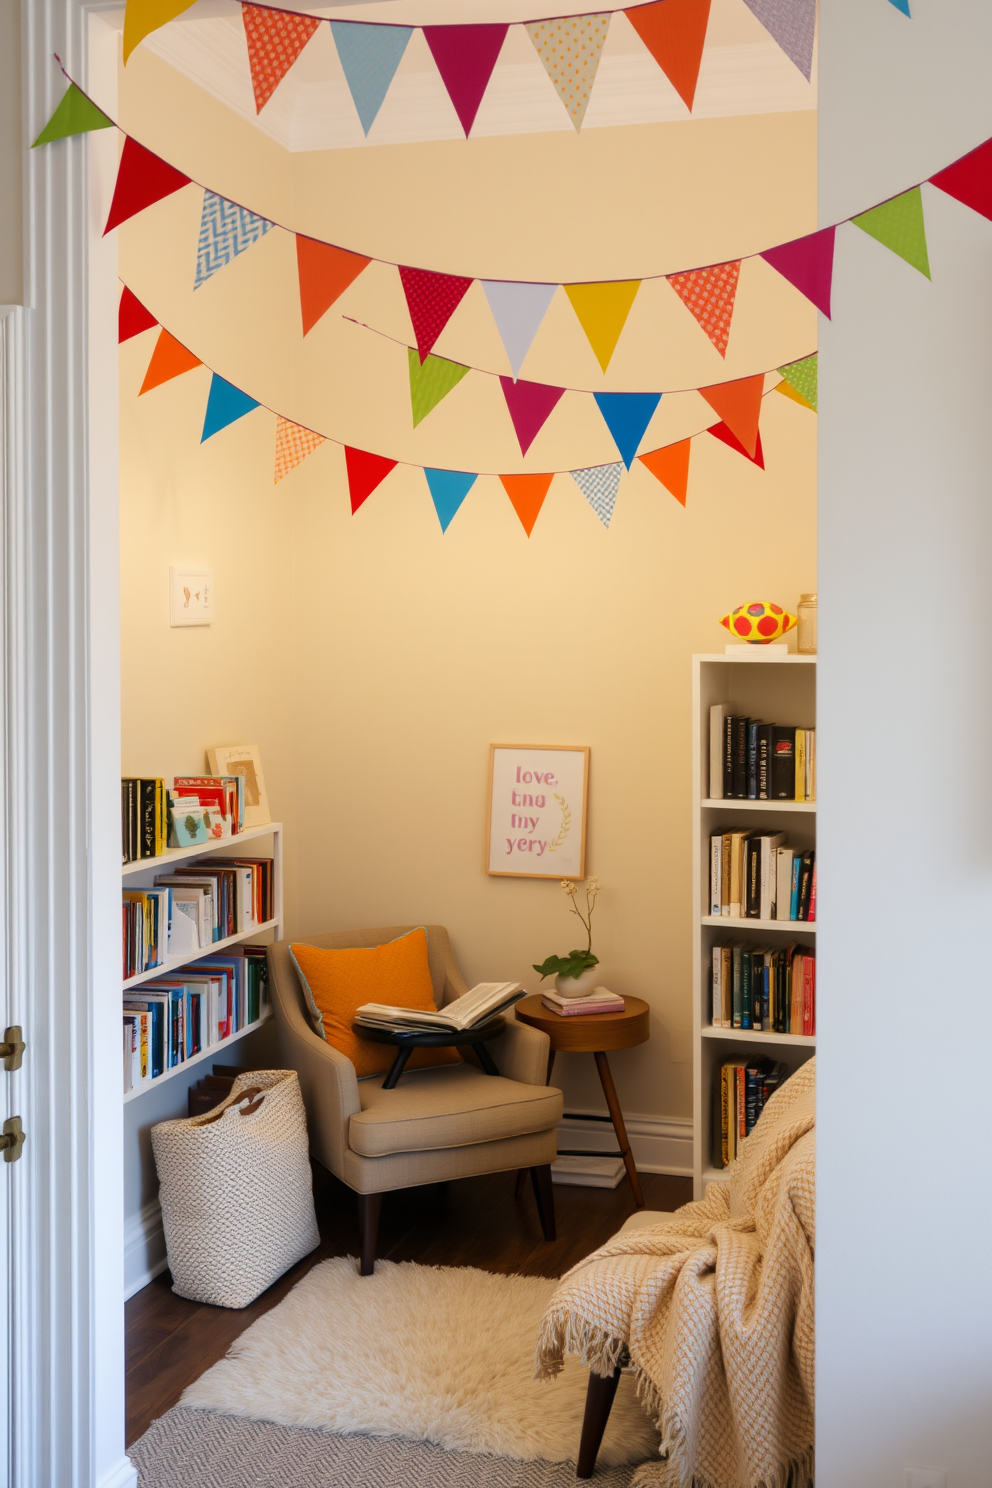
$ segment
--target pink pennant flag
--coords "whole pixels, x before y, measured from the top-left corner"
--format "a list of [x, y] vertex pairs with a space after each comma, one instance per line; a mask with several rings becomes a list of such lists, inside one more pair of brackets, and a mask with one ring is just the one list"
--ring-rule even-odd
[[835, 230], [832, 226], [809, 235], [760, 253], [762, 257], [830, 319], [831, 313], [831, 293]]
[[668, 282], [708, 336], [721, 355], [725, 358], [740, 271], [740, 260], [697, 270], [668, 276]]
[[509, 28], [507, 23], [491, 24], [445, 25], [423, 26], [423, 33], [467, 139]]
[[564, 388], [519, 380], [514, 382], [512, 378], [500, 376], [500, 383], [522, 454], [526, 454], [531, 444], [564, 393]]
[[473, 279], [400, 266], [399, 272], [414, 330], [421, 364], [426, 359], [451, 316], [472, 283]]
[[325, 441], [325, 437], [306, 428], [298, 425], [277, 414], [274, 479], [274, 484], [279, 482], [293, 469]]

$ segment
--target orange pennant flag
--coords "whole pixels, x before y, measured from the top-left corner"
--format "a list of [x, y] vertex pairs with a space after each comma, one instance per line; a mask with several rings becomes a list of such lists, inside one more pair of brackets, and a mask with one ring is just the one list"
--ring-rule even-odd
[[[740, 260], [669, 276], [668, 282], [708, 336], [721, 355], [725, 358], [740, 272]], [[672, 0], [662, 0], [666, 5]]]
[[301, 313], [304, 336], [371, 261], [368, 257], [298, 234], [296, 238]]
[[202, 364], [198, 358], [180, 343], [166, 330], [162, 329], [157, 340], [147, 368], [144, 380], [139, 390], [140, 395]]
[[780, 393], [796, 402], [801, 406], [812, 411], [816, 411], [813, 406], [797, 389], [784, 380], [778, 384], [774, 390]]
[[319, 18], [292, 12], [244, 3], [242, 7], [242, 17], [247, 45], [251, 78], [257, 113], [262, 109], [321, 23]]
[[687, 106], [692, 109], [709, 16], [711, 0], [659, 0], [654, 4], [637, 6], [624, 12], [643, 42]]
[[755, 457], [762, 396], [764, 387], [764, 373], [754, 375], [718, 385], [700, 388], [699, 391], [705, 400], [741, 443], [751, 458]]
[[277, 414], [275, 457], [274, 484], [278, 483], [294, 468], [325, 441], [325, 437], [293, 422]]
[[500, 479], [523, 527], [529, 538], [542, 507], [553, 477], [553, 473], [534, 474], [502, 475]]
[[686, 506], [691, 439], [687, 438], [671, 445], [641, 454], [637, 457], [660, 483], [670, 492], [681, 505]]

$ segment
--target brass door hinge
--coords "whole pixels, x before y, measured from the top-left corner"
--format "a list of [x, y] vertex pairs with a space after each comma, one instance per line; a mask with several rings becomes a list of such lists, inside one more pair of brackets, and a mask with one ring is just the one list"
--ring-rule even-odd
[[5, 1120], [0, 1137], [0, 1147], [3, 1151], [3, 1157], [5, 1162], [9, 1163], [17, 1161], [20, 1157], [25, 1140], [25, 1135], [19, 1115]]
[[22, 1038], [22, 1026], [12, 1026], [5, 1029], [4, 1038], [0, 1045], [0, 1056], [3, 1060], [4, 1069], [9, 1072], [15, 1071], [21, 1068], [23, 1052], [26, 1046]]

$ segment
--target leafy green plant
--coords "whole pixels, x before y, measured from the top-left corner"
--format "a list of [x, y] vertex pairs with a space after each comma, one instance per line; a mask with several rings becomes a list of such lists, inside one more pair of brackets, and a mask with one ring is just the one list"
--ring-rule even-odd
[[572, 950], [567, 957], [550, 956], [540, 965], [535, 964], [533, 968], [540, 973], [542, 979], [551, 975], [577, 979], [586, 971], [598, 964], [598, 958], [589, 951]]
[[542, 963], [532, 965], [542, 978], [553, 975], [567, 979], [571, 978], [578, 979], [587, 971], [599, 963], [599, 958], [593, 954], [591, 922], [596, 899], [601, 886], [597, 878], [591, 876], [584, 885], [585, 914], [577, 903], [578, 886], [572, 881], [562, 879], [561, 886], [562, 890], [570, 900], [569, 910], [577, 915], [587, 933], [587, 948], [571, 950], [566, 957], [550, 956]]

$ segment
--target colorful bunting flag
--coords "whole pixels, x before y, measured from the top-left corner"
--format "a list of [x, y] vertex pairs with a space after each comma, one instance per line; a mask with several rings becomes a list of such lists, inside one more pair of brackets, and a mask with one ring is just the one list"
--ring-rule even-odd
[[698, 389], [702, 396], [724, 422], [746, 450], [750, 459], [754, 457], [758, 438], [758, 430], [765, 374], [759, 373], [748, 377], [717, 385]]
[[194, 288], [198, 288], [222, 267], [255, 243], [273, 227], [273, 223], [206, 189], [204, 195], [198, 244]]
[[890, 0], [890, 3], [898, 10], [906, 16], [911, 18], [909, 6], [909, 0]]
[[636, 455], [638, 446], [661, 400], [661, 393], [595, 393], [594, 398], [628, 471]]
[[453, 390], [469, 371], [468, 367], [431, 354], [422, 364], [415, 348], [408, 348], [408, 358], [412, 415], [414, 428]]
[[139, 391], [139, 396], [202, 364], [199, 358], [189, 351], [163, 328], [160, 332]]
[[352, 447], [346, 445], [345, 452], [352, 514], [355, 514], [361, 505], [395, 466], [398, 461]]
[[854, 225], [887, 247], [929, 279], [930, 275], [920, 186], [916, 186], [896, 197], [850, 219]]
[[831, 318], [831, 294], [835, 231], [835, 227], [831, 226], [817, 232], [764, 251], [759, 255], [818, 308], [827, 318]]
[[307, 334], [328, 309], [370, 262], [369, 258], [332, 245], [297, 234], [296, 239], [299, 288], [303, 336]]
[[[702, 328], [721, 355], [725, 358], [740, 272], [740, 260], [693, 271], [668, 276], [668, 282]], [[663, 4], [670, 4], [673, 0], [658, 0]]]
[[470, 278], [400, 266], [399, 272], [404, 291], [421, 361], [424, 361], [456, 308], [473, 282]]
[[747, 6], [809, 81], [811, 72], [816, 10], [816, 0], [745, 0]]
[[424, 472], [442, 532], [445, 532], [477, 478], [476, 474], [444, 469], [425, 468]]
[[817, 411], [818, 379], [818, 357], [816, 353], [778, 369], [784, 380], [777, 389], [814, 411]]
[[134, 215], [189, 184], [190, 179], [130, 137], [125, 135], [113, 197], [104, 235]]
[[325, 437], [293, 422], [277, 414], [276, 431], [274, 477], [274, 484], [278, 484], [285, 476], [325, 441]]
[[64, 138], [113, 126], [113, 121], [96, 106], [74, 83], [70, 82], [69, 86], [48, 122], [33, 144], [32, 148]]
[[754, 451], [750, 453], [724, 422], [722, 422], [710, 427], [707, 431], [736, 452], [744, 456], [764, 471], [763, 453], [760, 436], [760, 432], [757, 434]]
[[583, 495], [605, 527], [609, 528], [615, 505], [619, 484], [623, 471], [623, 465], [619, 463], [611, 464], [574, 470], [570, 472]]
[[413, 27], [337, 21], [332, 19], [330, 25], [343, 71], [366, 137], [377, 116], [413, 32]]
[[468, 137], [509, 27], [508, 23], [425, 26], [423, 32], [466, 137]]
[[558, 286], [551, 284], [482, 280], [482, 286], [505, 351], [510, 363], [513, 379], [517, 379], [523, 363]]
[[624, 12], [640, 38], [690, 111], [692, 110], [709, 16], [711, 0], [658, 0], [653, 4], [636, 6]]
[[119, 335], [118, 339], [121, 344], [147, 329], [158, 325], [157, 321], [141, 303], [127, 286], [123, 286], [119, 305], [118, 323]]
[[242, 3], [242, 17], [247, 45], [253, 92], [258, 114], [271, 97], [276, 88], [320, 25], [320, 19], [300, 14]]
[[213, 371], [201, 437], [201, 444], [218, 432], [239, 420], [259, 406], [258, 402]]
[[501, 475], [500, 480], [528, 537], [532, 534], [533, 528], [542, 507], [553, 478], [553, 473], [533, 474]]
[[576, 130], [580, 129], [588, 104], [610, 22], [610, 12], [525, 23], [525, 28]]
[[665, 447], [639, 455], [639, 460], [682, 506], [686, 506], [691, 439], [687, 438]]
[[963, 157], [930, 178], [930, 183], [988, 219], [992, 220], [992, 140], [991, 138]]
[[571, 283], [564, 286], [568, 298], [603, 371], [607, 369], [630, 310], [641, 284], [640, 280], [626, 281], [608, 281], [596, 283]]
[[564, 393], [564, 388], [518, 380], [500, 376], [499, 380], [522, 454], [526, 454], [531, 444]]
[[130, 55], [145, 37], [191, 7], [196, 0], [126, 0], [123, 39], [123, 60], [126, 65]]

